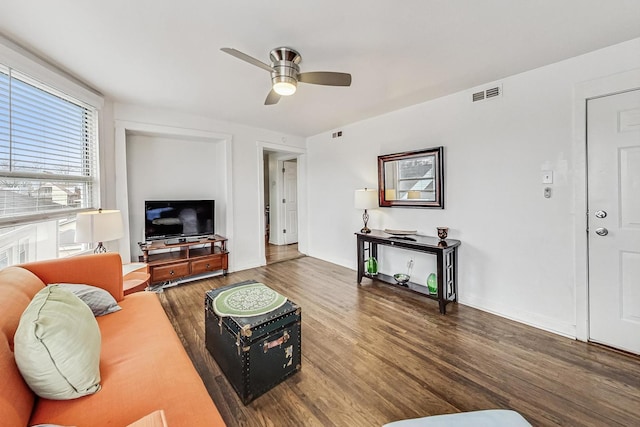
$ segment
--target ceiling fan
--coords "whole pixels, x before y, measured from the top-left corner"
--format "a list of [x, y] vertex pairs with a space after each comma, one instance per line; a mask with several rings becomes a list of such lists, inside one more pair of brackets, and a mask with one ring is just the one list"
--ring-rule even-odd
[[265, 105], [271, 105], [275, 104], [279, 101], [281, 96], [286, 96], [293, 95], [296, 91], [298, 82], [313, 84], [335, 86], [350, 86], [351, 82], [351, 75], [347, 73], [317, 71], [311, 72], [300, 73], [299, 63], [301, 62], [301, 55], [293, 49], [286, 47], [280, 47], [273, 49], [270, 53], [271, 66], [242, 52], [232, 48], [221, 48], [222, 51], [265, 70], [271, 72], [272, 88], [265, 101]]

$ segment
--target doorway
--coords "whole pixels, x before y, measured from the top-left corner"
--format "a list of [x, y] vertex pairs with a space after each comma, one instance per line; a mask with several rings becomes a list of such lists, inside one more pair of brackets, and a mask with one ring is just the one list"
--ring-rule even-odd
[[640, 355], [640, 89], [620, 93], [589, 99], [587, 103], [587, 150], [588, 280], [589, 340]]
[[299, 208], [298, 181], [299, 168], [298, 163], [298, 154], [279, 150], [265, 149], [263, 153], [263, 163], [264, 171], [263, 175], [264, 203], [264, 243], [265, 263], [268, 264], [296, 258], [303, 256], [298, 249], [299, 224], [298, 215]]

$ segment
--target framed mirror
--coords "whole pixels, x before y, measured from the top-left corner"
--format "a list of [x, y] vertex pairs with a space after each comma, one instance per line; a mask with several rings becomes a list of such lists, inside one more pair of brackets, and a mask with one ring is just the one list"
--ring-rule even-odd
[[379, 206], [384, 207], [401, 207], [444, 208], [444, 192], [443, 147], [437, 147], [426, 149], [378, 156]]

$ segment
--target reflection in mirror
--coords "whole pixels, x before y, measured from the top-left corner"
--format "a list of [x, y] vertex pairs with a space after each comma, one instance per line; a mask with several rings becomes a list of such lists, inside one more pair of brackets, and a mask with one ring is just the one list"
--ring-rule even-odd
[[379, 192], [379, 206], [435, 207], [444, 208], [442, 189], [443, 185], [443, 146], [430, 149], [378, 156]]
[[388, 200], [406, 200], [410, 199], [414, 200], [418, 199], [430, 201], [435, 201], [434, 174], [434, 155], [405, 159], [389, 162], [385, 162], [384, 166], [385, 170], [385, 198]]

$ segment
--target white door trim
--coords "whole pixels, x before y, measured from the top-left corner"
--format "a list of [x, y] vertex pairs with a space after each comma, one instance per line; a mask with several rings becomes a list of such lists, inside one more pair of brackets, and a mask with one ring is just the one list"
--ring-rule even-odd
[[586, 135], [587, 129], [587, 100], [640, 88], [640, 68], [576, 84], [574, 91], [573, 157], [574, 163], [574, 234], [575, 238], [574, 251], [574, 258], [576, 310], [576, 339], [587, 342], [589, 338], [588, 283], [588, 237], [586, 232], [587, 226], [587, 145]]

